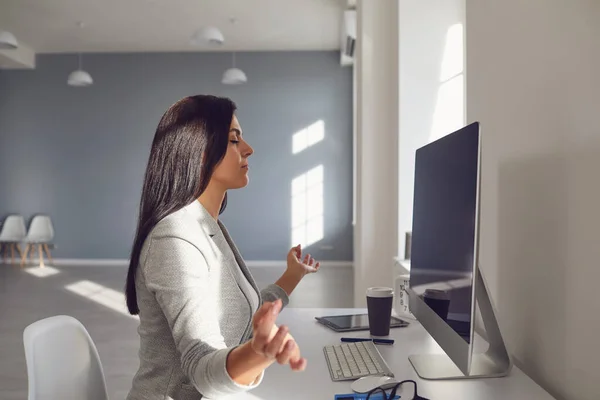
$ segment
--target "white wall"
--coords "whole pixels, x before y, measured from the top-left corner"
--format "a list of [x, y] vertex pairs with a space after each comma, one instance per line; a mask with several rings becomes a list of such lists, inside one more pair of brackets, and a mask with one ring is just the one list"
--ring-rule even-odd
[[354, 239], [354, 297], [356, 306], [366, 306], [365, 290], [371, 286], [393, 286], [393, 260], [398, 251], [397, 219], [398, 215], [398, 112], [399, 108], [398, 37], [398, 0], [357, 0], [357, 46], [355, 55], [356, 127], [355, 159], [356, 167], [356, 199]]
[[464, 126], [464, 86], [460, 74], [464, 71], [463, 44], [460, 33], [464, 25], [464, 0], [399, 0], [400, 54], [400, 125], [399, 148], [399, 193], [398, 197], [399, 217], [398, 228], [400, 243], [398, 255], [404, 259], [404, 233], [412, 230], [413, 195], [415, 150], [438, 137]]
[[600, 330], [600, 299], [598, 287], [600, 280], [600, 145], [600, 2], [593, 0], [467, 0], [467, 120], [481, 120], [483, 138], [481, 254], [480, 262], [499, 310], [500, 322], [510, 349], [524, 370], [559, 398], [574, 400], [596, 400], [600, 398], [600, 346], [597, 341]]

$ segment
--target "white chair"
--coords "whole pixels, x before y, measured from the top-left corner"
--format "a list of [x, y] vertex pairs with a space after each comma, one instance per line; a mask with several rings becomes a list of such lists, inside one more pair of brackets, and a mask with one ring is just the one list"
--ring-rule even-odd
[[107, 392], [103, 370], [96, 347], [84, 326], [73, 317], [61, 315], [37, 321], [25, 328], [23, 335], [28, 377], [28, 400], [108, 400]]
[[7, 255], [7, 251], [10, 247], [11, 259], [11, 263], [14, 263], [14, 253], [15, 247], [21, 257], [22, 253], [19, 245], [24, 239], [26, 235], [26, 231], [24, 219], [21, 215], [9, 215], [5, 221], [0, 232], [0, 246], [2, 249], [3, 260], [5, 260]]
[[40, 263], [40, 267], [44, 267], [44, 264], [42, 251], [44, 251], [46, 254], [50, 263], [53, 263], [49, 248], [52, 243], [54, 236], [54, 229], [50, 217], [45, 215], [36, 215], [32, 220], [30, 224], [29, 230], [24, 240], [26, 247], [21, 260], [21, 266], [23, 266], [27, 258], [27, 256], [30, 250], [32, 251], [31, 255], [32, 259], [36, 244], [38, 247]]

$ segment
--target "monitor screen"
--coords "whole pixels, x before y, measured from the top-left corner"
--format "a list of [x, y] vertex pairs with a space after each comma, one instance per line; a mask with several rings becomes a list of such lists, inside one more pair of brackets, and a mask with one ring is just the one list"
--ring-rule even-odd
[[418, 149], [416, 153], [411, 258], [410, 287], [425, 303], [451, 326], [462, 337], [470, 343], [473, 277], [476, 243], [479, 141], [479, 123], [474, 123], [460, 130]]

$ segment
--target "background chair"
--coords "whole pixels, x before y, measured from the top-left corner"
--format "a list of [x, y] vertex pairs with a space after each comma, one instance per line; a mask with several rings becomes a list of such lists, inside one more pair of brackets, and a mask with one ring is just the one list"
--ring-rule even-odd
[[33, 323], [25, 328], [23, 335], [28, 377], [28, 400], [108, 400], [108, 396], [101, 362], [95, 345], [85, 327], [73, 317], [61, 315], [44, 319]]
[[23, 266], [27, 258], [27, 254], [32, 250], [32, 259], [36, 244], [38, 247], [40, 263], [40, 267], [44, 267], [43, 254], [43, 250], [46, 254], [50, 263], [53, 263], [49, 248], [52, 243], [54, 236], [54, 229], [50, 217], [45, 215], [36, 215], [32, 220], [28, 231], [24, 241], [26, 243], [26, 247], [21, 259], [21, 266]]
[[5, 220], [5, 221], [0, 232], [0, 246], [2, 249], [3, 260], [6, 260], [8, 249], [10, 249], [11, 257], [11, 263], [14, 263], [14, 257], [15, 247], [20, 256], [23, 256], [19, 245], [24, 239], [26, 235], [26, 231], [24, 219], [21, 215], [9, 215]]

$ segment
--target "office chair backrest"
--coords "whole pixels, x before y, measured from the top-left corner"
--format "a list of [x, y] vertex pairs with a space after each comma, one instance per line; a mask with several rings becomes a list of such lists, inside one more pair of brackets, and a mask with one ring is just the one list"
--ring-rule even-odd
[[107, 391], [102, 367], [97, 350], [90, 336], [84, 326], [73, 317], [61, 315], [48, 318], [38, 321], [26, 327], [23, 335], [28, 377], [28, 400], [108, 400]]
[[21, 215], [11, 215], [6, 218], [4, 223], [0, 232], [0, 241], [5, 242], [21, 242], [25, 238], [26, 234], [26, 229], [24, 219]]
[[32, 219], [27, 236], [27, 241], [33, 241], [47, 243], [51, 242], [54, 237], [54, 232], [51, 220], [49, 216], [43, 215], [37, 215]]

